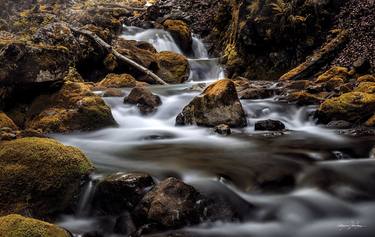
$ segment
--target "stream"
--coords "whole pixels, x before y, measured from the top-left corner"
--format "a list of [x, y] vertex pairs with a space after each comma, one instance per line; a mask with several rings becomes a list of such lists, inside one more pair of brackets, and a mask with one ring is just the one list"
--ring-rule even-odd
[[[231, 136], [226, 137], [215, 134], [212, 129], [193, 126], [175, 127], [175, 118], [190, 101], [200, 93], [191, 88], [225, 78], [224, 72], [215, 58], [210, 58], [202, 41], [194, 37], [192, 55], [188, 55], [191, 71], [189, 80], [185, 84], [162, 86], [149, 86], [153, 92], [161, 97], [163, 103], [154, 114], [145, 116], [141, 114], [136, 106], [124, 104], [122, 98], [106, 97], [105, 101], [111, 107], [113, 115], [120, 126], [87, 133], [77, 133], [65, 135], [54, 135], [54, 137], [65, 144], [80, 147], [92, 161], [97, 169], [92, 182], [88, 184], [81, 198], [79, 210], [75, 216], [62, 216], [57, 223], [77, 236], [89, 231], [94, 231], [102, 228], [103, 220], [90, 215], [90, 201], [95, 187], [94, 183], [108, 173], [138, 171], [149, 173], [160, 180], [170, 176], [177, 177], [197, 188], [202, 193], [220, 193], [229, 199], [235, 207], [243, 212], [242, 220], [235, 223], [208, 223], [183, 229], [195, 236], [260, 236], [270, 237], [283, 236], [287, 237], [296, 236], [304, 237], [313, 236], [368, 236], [375, 231], [375, 202], [370, 200], [352, 202], [344, 197], [354, 195], [357, 191], [340, 183], [329, 192], [299, 182], [313, 168], [335, 170], [339, 182], [344, 177], [360, 185], [375, 179], [375, 160], [368, 159], [370, 151], [375, 142], [375, 138], [354, 138], [338, 135], [336, 131], [318, 126], [310, 115], [315, 107], [301, 107], [277, 101], [277, 98], [241, 101], [248, 116], [248, 127], [241, 129], [234, 129]], [[134, 27], [126, 27], [122, 36], [129, 40], [148, 41], [159, 51], [171, 51], [182, 53], [170, 34], [162, 30], [156, 29], [145, 30]], [[254, 132], [254, 125], [257, 120], [273, 119], [282, 121], [286, 126], [286, 132], [279, 133]], [[286, 180], [286, 188], [280, 188], [278, 183], [273, 181], [273, 177], [282, 174], [297, 174], [297, 182]], [[246, 210], [247, 203], [255, 206], [251, 213]], [[268, 191], [260, 193], [259, 186]], [[131, 89], [123, 89], [127, 95]], [[116, 236], [109, 232], [107, 236]], [[364, 172], [357, 172], [363, 168]]]

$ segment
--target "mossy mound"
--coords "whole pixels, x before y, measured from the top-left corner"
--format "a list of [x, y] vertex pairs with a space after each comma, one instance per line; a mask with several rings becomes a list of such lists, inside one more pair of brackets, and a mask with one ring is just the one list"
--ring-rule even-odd
[[43, 217], [64, 210], [70, 206], [79, 190], [81, 180], [91, 172], [93, 168], [92, 164], [80, 150], [76, 148], [64, 145], [52, 139], [40, 138], [23, 138], [17, 140], [2, 142], [0, 144], [0, 165], [2, 170], [0, 174], [0, 215], [4, 215], [12, 213], [30, 213], [34, 216], [39, 216]]
[[110, 126], [116, 125], [110, 109], [105, 103], [101, 97], [91, 92], [91, 85], [83, 83], [67, 81], [59, 91], [51, 95], [42, 95], [35, 99], [31, 106], [28, 114], [29, 118], [26, 122], [26, 127], [32, 129], [41, 129], [45, 132], [59, 132], [63, 133], [77, 130], [84, 131], [88, 131]]
[[347, 81], [348, 77], [349, 79], [350, 74], [348, 69], [344, 67], [339, 67], [335, 66], [337, 67], [333, 67], [319, 76], [316, 80], [316, 84], [317, 83], [327, 82], [333, 79], [337, 79], [335, 80], [342, 79], [343, 81]]
[[359, 92], [349, 92], [351, 93], [346, 93], [336, 98], [328, 99], [323, 102], [318, 110], [316, 115], [320, 122], [327, 123], [331, 121], [339, 120], [343, 120], [354, 123], [365, 122], [372, 115], [375, 110], [375, 95], [367, 93]]
[[30, 218], [28, 218], [15, 214], [5, 216], [0, 218], [0, 236], [5, 237], [68, 237], [70, 236], [66, 231], [55, 225], [45, 222]]
[[189, 77], [190, 72], [190, 68], [188, 60], [185, 56], [173, 52], [165, 51], [157, 54], [158, 63], [159, 69], [157, 73], [158, 76], [168, 83], [172, 84], [176, 84], [185, 82]]
[[354, 90], [354, 91], [367, 93], [374, 94], [375, 94], [375, 82], [363, 82], [359, 84]]
[[2, 128], [6, 127], [14, 130], [18, 130], [18, 128], [12, 120], [4, 113], [0, 111], [0, 128]]
[[105, 79], [104, 79], [100, 82], [98, 84], [99, 87], [114, 88], [115, 88], [135, 87], [137, 83], [137, 82], [134, 77], [128, 74], [110, 74], [108, 75], [107, 75]]
[[361, 83], [362, 82], [375, 82], [375, 76], [370, 74], [366, 74], [368, 75], [364, 75], [357, 78], [357, 82]]

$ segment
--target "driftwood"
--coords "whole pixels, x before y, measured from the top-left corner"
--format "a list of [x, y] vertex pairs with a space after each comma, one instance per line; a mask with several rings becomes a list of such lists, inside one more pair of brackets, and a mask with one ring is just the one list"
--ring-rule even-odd
[[308, 57], [306, 61], [295, 68], [291, 70], [285, 74], [281, 76], [279, 80], [297, 80], [312, 75], [317, 68], [318, 68], [331, 58], [333, 55], [342, 44], [346, 42], [348, 36], [347, 31], [343, 30], [339, 30], [336, 37], [326, 43], [322, 48], [317, 51], [310, 57]]
[[150, 70], [144, 67], [133, 60], [121, 54], [117, 51], [110, 45], [94, 33], [90, 31], [82, 29], [80, 29], [70, 26], [70, 28], [73, 32], [84, 35], [92, 39], [93, 40], [102, 47], [106, 49], [107, 51], [111, 53], [120, 60], [128, 64], [141, 71], [146, 75], [153, 79], [156, 82], [163, 85], [168, 85], [168, 83], [167, 83], [158, 76], [155, 74]]

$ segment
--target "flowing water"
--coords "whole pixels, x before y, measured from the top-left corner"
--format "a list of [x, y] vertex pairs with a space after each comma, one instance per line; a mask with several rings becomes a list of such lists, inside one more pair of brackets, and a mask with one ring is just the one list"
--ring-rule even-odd
[[[88, 133], [80, 133], [54, 136], [64, 143], [82, 148], [97, 168], [97, 174], [84, 190], [77, 215], [62, 217], [59, 224], [77, 235], [102, 228], [101, 219], [90, 216], [90, 203], [95, 186], [95, 182], [106, 174], [122, 171], [137, 171], [148, 172], [160, 180], [172, 176], [180, 178], [199, 189], [203, 193], [215, 192], [226, 195], [242, 214], [242, 221], [234, 223], [207, 223], [184, 230], [198, 236], [302, 236], [367, 236], [374, 231], [375, 209], [375, 202], [367, 201], [353, 203], [314, 188], [299, 185], [295, 188], [280, 189], [277, 183], [273, 183], [271, 178], [285, 172], [296, 174], [301, 178], [312, 166], [332, 169], [341, 175], [362, 184], [375, 179], [375, 162], [368, 158], [370, 150], [375, 142], [374, 138], [351, 138], [338, 135], [333, 131], [317, 126], [309, 115], [314, 108], [310, 107], [301, 108], [280, 102], [275, 99], [257, 100], [243, 100], [243, 107], [247, 111], [249, 127], [235, 130], [231, 136], [225, 137], [213, 133], [212, 129], [193, 126], [185, 127], [175, 127], [175, 117], [199, 92], [193, 89], [204, 83], [209, 83], [224, 77], [224, 73], [217, 60], [209, 57], [202, 41], [194, 37], [194, 52], [190, 57], [191, 73], [189, 81], [181, 85], [151, 86], [152, 91], [160, 96], [163, 103], [155, 113], [147, 116], [141, 115], [136, 106], [124, 104], [122, 98], [105, 98], [119, 126]], [[127, 27], [122, 37], [131, 40], [149, 41], [159, 51], [167, 50], [182, 53], [169, 33], [159, 29], [144, 30], [136, 27]], [[276, 119], [285, 123], [287, 131], [282, 134], [255, 132], [253, 126], [256, 121], [264, 119]], [[355, 191], [344, 185], [336, 190], [339, 194], [350, 195]], [[262, 187], [269, 187], [266, 193], [259, 192], [259, 180], [271, 180]], [[249, 203], [256, 207], [249, 211], [245, 208]], [[130, 89], [123, 89], [128, 94]], [[366, 172], [359, 171], [362, 167]]]

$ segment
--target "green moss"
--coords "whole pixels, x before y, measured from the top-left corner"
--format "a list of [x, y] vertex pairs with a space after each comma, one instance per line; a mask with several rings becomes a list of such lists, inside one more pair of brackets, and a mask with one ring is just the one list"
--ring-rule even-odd
[[79, 149], [61, 144], [55, 140], [43, 138], [23, 138], [12, 141], [0, 143], [0, 165], [2, 168], [0, 175], [0, 215], [29, 211], [37, 216], [51, 214], [57, 211], [65, 210], [71, 203], [74, 196], [78, 191], [81, 178], [89, 174], [93, 168], [91, 163]]
[[70, 235], [64, 230], [59, 227], [49, 223], [30, 218], [28, 218], [18, 215], [12, 214], [4, 217], [0, 217], [0, 236], [3, 237], [69, 237]]

